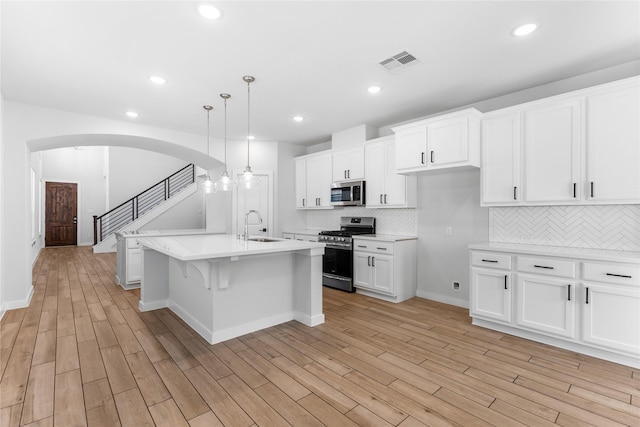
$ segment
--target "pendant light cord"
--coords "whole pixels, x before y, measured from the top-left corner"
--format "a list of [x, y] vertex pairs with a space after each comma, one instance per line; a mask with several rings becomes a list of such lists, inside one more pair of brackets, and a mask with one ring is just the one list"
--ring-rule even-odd
[[225, 172], [227, 172], [227, 99], [225, 96], [224, 101], [224, 154]]
[[247, 117], [247, 167], [249, 168], [250, 162], [249, 164], [250, 158], [249, 154], [250, 146], [250, 135], [251, 137], [250, 128], [250, 85], [251, 81], [247, 81], [248, 106]]

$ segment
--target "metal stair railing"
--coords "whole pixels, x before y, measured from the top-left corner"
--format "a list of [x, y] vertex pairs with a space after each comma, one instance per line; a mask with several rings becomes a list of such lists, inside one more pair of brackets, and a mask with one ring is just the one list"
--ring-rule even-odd
[[94, 245], [104, 240], [141, 216], [148, 212], [161, 203], [178, 193], [191, 184], [195, 182], [195, 168], [194, 164], [189, 164], [168, 177], [100, 216], [93, 216], [94, 224]]

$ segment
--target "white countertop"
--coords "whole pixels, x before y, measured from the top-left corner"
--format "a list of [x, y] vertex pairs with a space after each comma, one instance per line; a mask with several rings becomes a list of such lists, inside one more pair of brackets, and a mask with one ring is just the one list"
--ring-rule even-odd
[[282, 231], [284, 232], [282, 233], [293, 234], [316, 235], [317, 235], [323, 230], [311, 229], [287, 229]]
[[624, 262], [640, 264], [640, 252], [634, 251], [622, 251], [599, 249], [593, 249], [553, 246], [509, 243], [487, 242], [471, 244], [467, 247], [472, 250], [484, 250], [511, 253], [521, 253], [545, 256], [555, 256], [600, 261]]
[[123, 231], [119, 231], [115, 233], [117, 237], [149, 237], [160, 236], [183, 235], [211, 234], [224, 234], [224, 232], [217, 231], [213, 230], [209, 231], [205, 229], [174, 229], [170, 230], [135, 230], [131, 231], [127, 230]]
[[379, 241], [390, 242], [394, 242], [408, 240], [416, 240], [417, 236], [394, 235], [374, 234], [366, 234], [364, 235], [357, 235], [353, 236], [354, 239], [367, 240]]
[[186, 261], [265, 254], [313, 249], [324, 250], [324, 243], [311, 242], [282, 239], [271, 239], [278, 241], [272, 242], [246, 241], [238, 239], [235, 235], [209, 234], [183, 235], [171, 236], [141, 237], [137, 240], [141, 245], [182, 261]]

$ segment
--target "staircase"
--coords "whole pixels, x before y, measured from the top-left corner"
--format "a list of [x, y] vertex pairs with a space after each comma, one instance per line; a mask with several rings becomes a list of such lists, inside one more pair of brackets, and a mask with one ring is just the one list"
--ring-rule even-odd
[[116, 247], [115, 233], [121, 230], [137, 230], [186, 198], [197, 191], [197, 185], [195, 181], [195, 164], [189, 164], [171, 175], [128, 200], [100, 216], [94, 216], [94, 244], [93, 253], [114, 252]]

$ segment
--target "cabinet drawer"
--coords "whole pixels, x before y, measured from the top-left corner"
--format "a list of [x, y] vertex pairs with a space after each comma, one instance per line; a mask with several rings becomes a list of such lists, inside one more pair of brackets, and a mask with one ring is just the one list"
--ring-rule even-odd
[[583, 278], [586, 280], [611, 283], [615, 284], [632, 285], [636, 285], [640, 284], [640, 266], [599, 263], [583, 262]]
[[394, 250], [394, 244], [389, 242], [379, 242], [367, 240], [354, 240], [354, 251], [366, 251], [378, 253], [383, 254], [393, 254]]
[[517, 259], [517, 270], [523, 272], [564, 277], [575, 278], [576, 274], [574, 261], [532, 257], [518, 256]]
[[479, 266], [487, 268], [492, 268], [510, 270], [511, 268], [511, 256], [509, 255], [491, 253], [479, 252], [472, 252], [471, 257], [471, 261], [472, 265]]
[[128, 238], [127, 240], [126, 238], [127, 244], [127, 248], [138, 248], [139, 246], [137, 239], [138, 238]]

